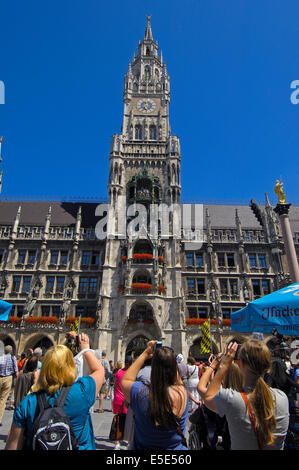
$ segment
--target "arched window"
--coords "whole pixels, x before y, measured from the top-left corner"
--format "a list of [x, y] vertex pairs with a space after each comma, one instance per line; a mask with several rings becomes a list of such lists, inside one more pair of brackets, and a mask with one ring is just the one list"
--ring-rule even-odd
[[151, 125], [149, 128], [149, 134], [150, 140], [156, 140], [157, 138], [157, 132], [156, 127], [155, 125]]
[[138, 124], [138, 125], [135, 126], [135, 139], [138, 140], [142, 140], [142, 126]]

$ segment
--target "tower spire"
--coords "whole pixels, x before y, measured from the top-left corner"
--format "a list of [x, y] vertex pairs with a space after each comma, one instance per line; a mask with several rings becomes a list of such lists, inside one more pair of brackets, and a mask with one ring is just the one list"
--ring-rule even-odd
[[147, 23], [144, 38], [145, 39], [149, 40], [153, 40], [153, 38], [151, 26], [151, 15], [147, 15]]

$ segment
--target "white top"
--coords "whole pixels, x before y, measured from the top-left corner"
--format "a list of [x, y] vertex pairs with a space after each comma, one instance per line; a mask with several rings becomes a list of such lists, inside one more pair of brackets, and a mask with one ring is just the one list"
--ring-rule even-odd
[[196, 387], [199, 381], [199, 369], [197, 365], [188, 365], [188, 372], [191, 374], [189, 378], [188, 379], [188, 386], [191, 387]]
[[[258, 446], [257, 439], [252, 426], [246, 406], [240, 392], [232, 389], [227, 389], [221, 388], [219, 392], [215, 395], [214, 399], [217, 409], [217, 413], [221, 416], [225, 415], [227, 420], [231, 439], [231, 450], [258, 450]], [[278, 389], [270, 388], [276, 400], [276, 405], [274, 413], [277, 423], [274, 435], [276, 438], [273, 445], [264, 447], [265, 450], [282, 450], [289, 423], [289, 406], [288, 399], [285, 393]]]

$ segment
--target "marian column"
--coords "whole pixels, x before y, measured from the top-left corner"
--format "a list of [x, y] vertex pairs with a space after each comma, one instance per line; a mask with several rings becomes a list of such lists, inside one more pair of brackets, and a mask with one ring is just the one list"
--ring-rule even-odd
[[290, 225], [289, 216], [289, 209], [291, 204], [286, 202], [285, 194], [282, 188], [284, 184], [277, 180], [275, 187], [275, 193], [278, 198], [278, 203], [274, 210], [278, 214], [280, 221], [286, 254], [289, 270], [290, 276], [293, 283], [299, 282], [299, 269], [297, 257]]

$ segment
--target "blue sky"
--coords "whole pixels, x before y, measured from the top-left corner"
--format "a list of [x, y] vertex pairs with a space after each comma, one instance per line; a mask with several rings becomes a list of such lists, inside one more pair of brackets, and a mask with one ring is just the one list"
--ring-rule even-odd
[[267, 191], [272, 202], [277, 203], [274, 188], [276, 178], [282, 178], [288, 201], [298, 204], [298, 150], [299, 106], [291, 103], [291, 82], [299, 79], [299, 5], [297, 1], [265, 0], [188, 0], [116, 1], [86, 0], [8, 1], [1, 2], [0, 31], [0, 79], [5, 85], [5, 105], [0, 105], [0, 133], [5, 139], [2, 150], [4, 172], [2, 198], [106, 198], [107, 190], [110, 139], [113, 134], [120, 132], [123, 108], [122, 96], [124, 75], [133, 53], [144, 34], [147, 14], [151, 14], [153, 34], [161, 46], [171, 80], [171, 99], [170, 112], [172, 133], [180, 136], [182, 155], [182, 200], [249, 202], [252, 197], [262, 202]]

